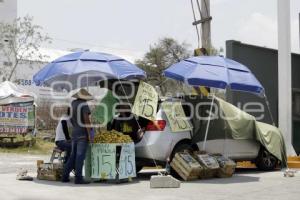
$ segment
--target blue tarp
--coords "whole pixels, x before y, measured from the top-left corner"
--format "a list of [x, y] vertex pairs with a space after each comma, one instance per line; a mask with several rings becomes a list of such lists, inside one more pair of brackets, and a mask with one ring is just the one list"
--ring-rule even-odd
[[164, 75], [169, 78], [184, 82], [187, 84], [195, 86], [203, 86], [224, 89], [229, 86], [233, 90], [244, 91], [259, 94], [264, 94], [264, 88], [256, 78], [247, 67], [233, 60], [218, 56], [200, 56], [198, 57], [192, 57], [181, 61], [177, 63], [172, 65], [164, 71]]

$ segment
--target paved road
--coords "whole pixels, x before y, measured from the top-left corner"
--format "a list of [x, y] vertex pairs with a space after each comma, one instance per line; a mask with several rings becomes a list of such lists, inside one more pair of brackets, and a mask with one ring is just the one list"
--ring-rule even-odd
[[38, 155], [20, 154], [4, 153], [0, 153], [0, 174], [15, 173], [18, 169], [22, 168], [26, 169], [30, 172], [35, 172], [36, 170], [36, 160], [49, 160], [51, 156], [47, 155]]
[[[13, 155], [11, 156], [0, 154], [0, 197], [4, 200], [50, 200], [54, 199], [75, 200], [80, 199], [107, 200], [114, 199], [131, 200], [135, 199], [142, 200], [197, 200], [211, 200], [209, 199], [220, 200], [226, 199], [235, 200], [269, 200], [299, 200], [300, 192], [300, 172], [293, 178], [284, 178], [282, 172], [279, 171], [266, 173], [262, 173], [255, 171], [243, 170], [239, 170], [232, 178], [222, 179], [200, 180], [200, 181], [182, 183], [181, 188], [177, 189], [150, 189], [149, 174], [143, 174], [137, 179], [133, 183], [116, 185], [112, 184], [95, 183], [84, 186], [78, 186], [71, 183], [65, 184], [58, 182], [52, 182], [35, 180], [31, 182], [24, 182], [15, 180], [15, 174], [11, 163], [6, 163], [12, 161], [20, 166], [28, 166], [32, 171], [32, 175], [34, 176], [36, 158], [43, 158], [46, 156], [19, 156]], [[11, 169], [6, 169], [9, 165]], [[30, 167], [30, 162], [33, 165]]]

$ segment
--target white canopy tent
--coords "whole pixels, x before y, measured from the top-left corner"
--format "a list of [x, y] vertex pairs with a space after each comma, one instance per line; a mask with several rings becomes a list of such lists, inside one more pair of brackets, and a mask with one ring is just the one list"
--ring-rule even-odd
[[5, 105], [15, 103], [34, 102], [34, 94], [28, 91], [22, 87], [20, 86], [18, 86], [11, 82], [7, 81], [6, 81], [0, 84], [0, 105]]

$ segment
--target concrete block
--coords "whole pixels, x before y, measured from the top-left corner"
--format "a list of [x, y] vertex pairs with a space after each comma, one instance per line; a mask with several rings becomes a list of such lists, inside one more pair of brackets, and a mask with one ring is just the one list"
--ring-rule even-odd
[[155, 176], [151, 176], [150, 183], [150, 188], [179, 188], [181, 183], [180, 181], [169, 175], [167, 176], [157, 175], [153, 175]]

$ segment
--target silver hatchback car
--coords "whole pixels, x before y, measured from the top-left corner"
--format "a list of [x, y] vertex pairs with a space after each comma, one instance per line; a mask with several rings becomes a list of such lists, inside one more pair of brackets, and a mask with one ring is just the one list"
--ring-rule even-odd
[[[191, 111], [189, 106], [185, 106], [186, 101], [187, 102], [192, 105], [198, 102], [207, 102], [207, 106], [203, 106], [197, 111], [201, 115], [207, 115], [210, 107], [209, 106], [211, 100], [199, 96], [191, 97], [190, 96], [177, 99], [171, 99], [161, 100], [160, 103], [164, 101], [181, 101], [186, 115], [189, 119], [190, 122], [193, 127], [192, 131], [177, 132], [177, 133], [172, 132], [166, 115], [159, 104], [158, 108], [155, 126], [153, 122], [149, 122], [146, 128], [146, 131], [141, 141], [136, 144], [136, 155], [137, 171], [141, 170], [144, 166], [154, 166], [155, 164], [164, 165], [168, 159], [171, 160], [175, 154], [175, 153], [186, 150], [202, 150], [203, 143], [205, 135], [205, 131], [207, 120], [199, 120], [190, 115]], [[212, 120], [207, 138], [205, 151], [209, 153], [220, 153], [236, 161], [253, 161], [260, 170], [271, 170], [275, 168], [278, 162], [276, 158], [265, 149], [256, 140], [235, 140], [230, 136], [225, 134], [223, 120]]]

